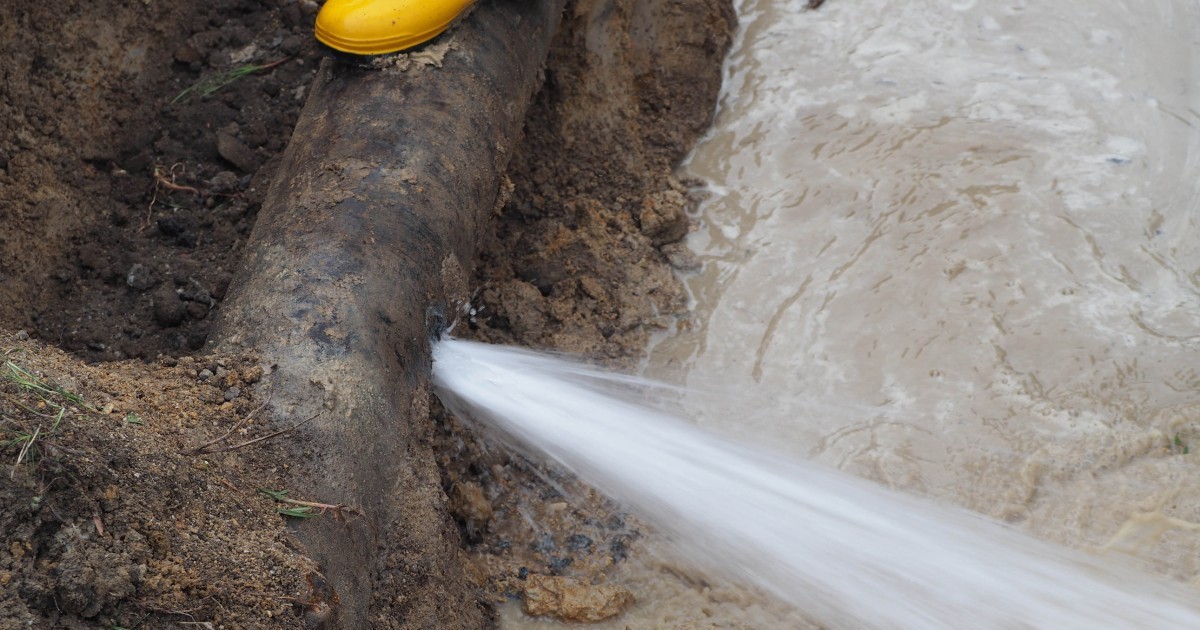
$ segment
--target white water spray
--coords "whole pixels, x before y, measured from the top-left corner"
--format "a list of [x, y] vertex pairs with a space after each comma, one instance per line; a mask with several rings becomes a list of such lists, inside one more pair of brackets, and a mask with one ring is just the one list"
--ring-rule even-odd
[[673, 536], [693, 560], [709, 568], [719, 567], [796, 605], [832, 627], [924, 628], [1200, 628], [1200, 612], [1188, 602], [1188, 594], [1178, 587], [1026, 536], [976, 515], [898, 495], [871, 483], [808, 462], [792, 461], [725, 442], [638, 401], [637, 386], [655, 384], [537, 353], [458, 340], [443, 340], [434, 346], [434, 380], [442, 398], [456, 413], [495, 426], [523, 446], [545, 454]]

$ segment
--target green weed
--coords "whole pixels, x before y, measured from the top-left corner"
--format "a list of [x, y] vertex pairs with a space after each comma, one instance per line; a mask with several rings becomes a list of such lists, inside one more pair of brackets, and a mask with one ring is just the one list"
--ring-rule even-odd
[[202, 98], [210, 96], [225, 87], [245, 77], [274, 68], [286, 62], [290, 58], [285, 58], [263, 64], [248, 64], [202, 79], [181, 92], [169, 103], [174, 104], [197, 95]]
[[79, 409], [97, 411], [79, 395], [61, 387], [49, 384], [33, 372], [6, 358], [0, 368], [0, 384], [8, 384], [0, 392], [11, 406], [0, 412], [0, 448], [6, 451], [17, 450], [10, 474], [10, 478], [14, 477], [18, 468], [24, 463], [36, 462], [39, 469], [47, 458], [52, 459], [61, 451], [52, 444], [68, 414]]
[[6, 360], [3, 369], [2, 378], [30, 392], [35, 394], [45, 402], [59, 406], [51, 401], [51, 397], [58, 397], [71, 403], [95, 412], [94, 408], [79, 395], [59, 387], [48, 385], [35, 375], [10, 360]]
[[259, 488], [260, 493], [283, 505], [277, 506], [276, 512], [285, 517], [304, 519], [316, 518], [330, 511], [340, 520], [344, 520], [346, 515], [364, 516], [361, 510], [342, 504], [332, 504], [298, 500], [289, 498], [287, 490], [277, 491], [264, 488]]

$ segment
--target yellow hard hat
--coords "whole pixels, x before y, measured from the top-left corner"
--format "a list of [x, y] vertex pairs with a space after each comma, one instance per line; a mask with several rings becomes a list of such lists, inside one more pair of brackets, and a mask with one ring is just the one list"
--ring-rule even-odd
[[328, 0], [321, 9], [316, 18], [315, 33], [318, 41], [335, 50], [358, 55], [378, 55], [400, 51], [428, 41], [444, 31], [473, 4], [474, 0]]

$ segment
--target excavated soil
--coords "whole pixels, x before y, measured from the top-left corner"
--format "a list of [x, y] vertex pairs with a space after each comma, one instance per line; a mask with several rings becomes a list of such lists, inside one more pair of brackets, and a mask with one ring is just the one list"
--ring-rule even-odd
[[[0, 627], [295, 627], [301, 622], [312, 564], [287, 530], [288, 517], [357, 518], [353, 509], [326, 509], [285, 502], [312, 498], [287, 485], [289, 464], [283, 439], [256, 425], [254, 385], [261, 373], [254, 358], [203, 355], [211, 315], [220, 307], [280, 152], [287, 143], [320, 55], [308, 35], [317, 4], [304, 0], [11, 2], [0, 15], [0, 376]], [[670, 325], [687, 304], [671, 266], [685, 269], [690, 185], [672, 178], [673, 167], [710, 120], [734, 17], [727, 1], [579, 0], [569, 7], [521, 146], [510, 165], [510, 191], [480, 249], [473, 312], [454, 332], [494, 342], [561, 349], [626, 366], [639, 355], [649, 335]], [[575, 481], [482, 445], [467, 426], [439, 414], [443, 484], [483, 597], [533, 597], [526, 584], [557, 576], [595, 585], [636, 546], [637, 524], [598, 498], [568, 505], [556, 495]], [[403, 580], [380, 579], [386, 598], [403, 600]], [[537, 527], [521, 515], [539, 512]]]

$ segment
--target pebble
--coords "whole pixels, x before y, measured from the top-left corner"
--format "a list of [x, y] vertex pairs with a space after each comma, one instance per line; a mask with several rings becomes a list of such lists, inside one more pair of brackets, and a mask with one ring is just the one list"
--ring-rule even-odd
[[256, 365], [245, 369], [241, 375], [243, 381], [249, 384], [253, 384], [259, 382], [263, 374], [263, 370], [261, 366]]
[[129, 269], [126, 275], [126, 284], [132, 288], [142, 291], [149, 289], [156, 285], [158, 281], [152, 271], [144, 265], [140, 263], [134, 263]]
[[451, 502], [455, 512], [472, 521], [477, 525], [482, 525], [491, 519], [493, 515], [493, 507], [486, 497], [480, 485], [473, 482], [462, 482], [455, 485], [451, 492]]
[[221, 171], [209, 181], [209, 186], [214, 192], [221, 193], [230, 193], [236, 191], [239, 186], [239, 179], [237, 175], [230, 171]]
[[618, 615], [630, 607], [636, 600], [627, 587], [615, 584], [592, 585], [570, 578], [534, 574], [529, 576], [525, 583], [523, 608], [527, 614], [534, 616], [552, 616], [568, 622], [593, 623]]
[[251, 173], [257, 171], [260, 164], [258, 156], [238, 138], [224, 131], [217, 133], [217, 149], [220, 156], [244, 172]]
[[241, 391], [238, 387], [231, 387], [224, 391], [224, 398], [227, 402], [231, 401], [235, 399], [240, 395]]
[[181, 302], [176, 293], [171, 289], [164, 287], [155, 293], [153, 299], [153, 317], [156, 323], [164, 327], [174, 327], [180, 325], [186, 318], [187, 313], [185, 304]]

